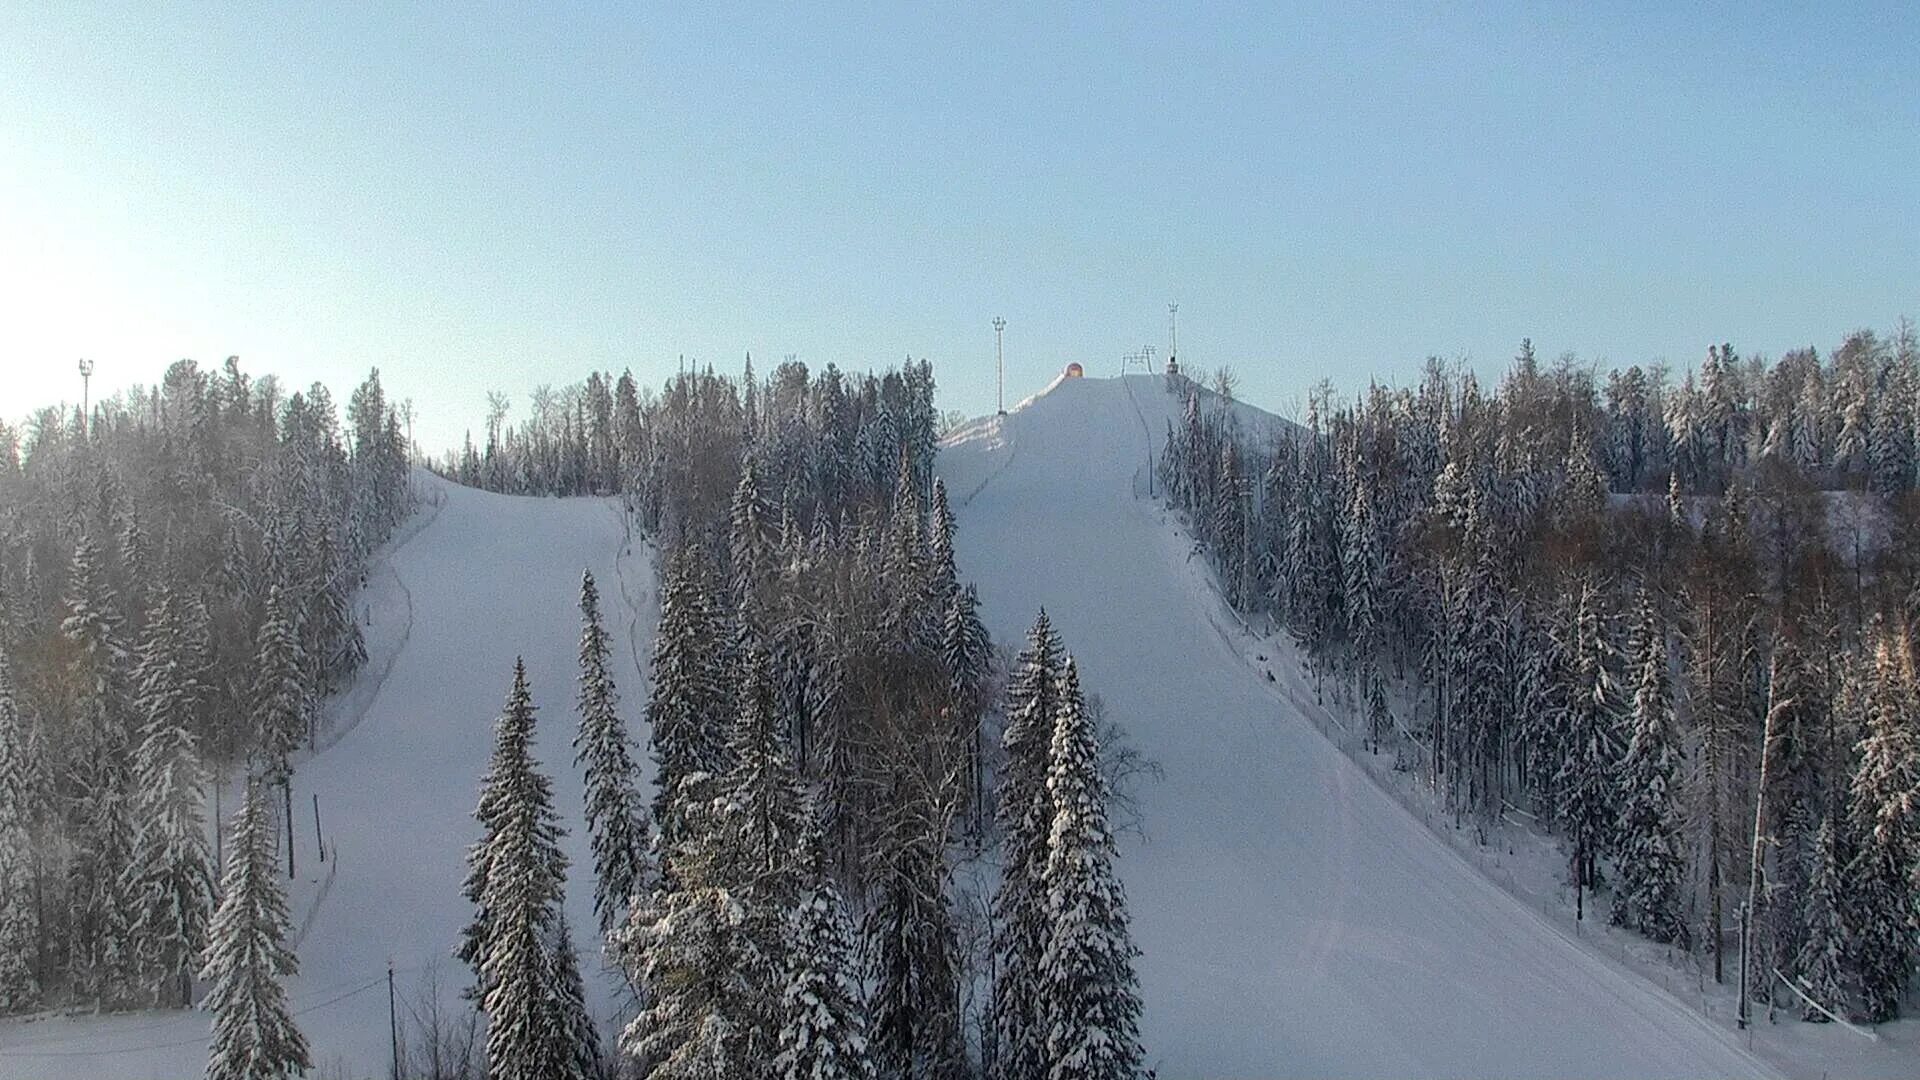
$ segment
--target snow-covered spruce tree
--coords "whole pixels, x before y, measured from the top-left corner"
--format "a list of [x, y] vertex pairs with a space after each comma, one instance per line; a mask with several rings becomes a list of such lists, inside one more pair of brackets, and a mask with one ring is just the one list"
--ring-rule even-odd
[[62, 633], [76, 647], [73, 676], [80, 696], [75, 739], [80, 743], [68, 835], [76, 850], [68, 868], [68, 902], [72, 927], [68, 960], [75, 995], [111, 1007], [129, 1003], [135, 957], [130, 933], [134, 904], [125, 887], [125, 868], [131, 863], [135, 840], [131, 732], [132, 703], [125, 670], [126, 652], [119, 643], [116, 604], [100, 569], [98, 549], [84, 533], [75, 551]]
[[943, 479], [935, 478], [933, 482], [931, 503], [928, 514], [928, 535], [931, 588], [936, 600], [936, 610], [959, 589], [954, 543], [957, 524]]
[[292, 1020], [281, 980], [297, 971], [297, 960], [285, 943], [290, 928], [286, 904], [276, 865], [274, 827], [266, 810], [259, 780], [249, 780], [242, 806], [236, 815], [222, 881], [220, 905], [212, 920], [202, 978], [212, 982], [203, 1006], [213, 1015], [207, 1080], [274, 1080], [303, 1074], [312, 1065], [307, 1042]]
[[516, 660], [513, 684], [496, 726], [493, 758], [483, 782], [482, 807], [476, 811], [485, 833], [470, 858], [470, 882], [477, 876], [481, 882], [476, 918], [466, 940], [476, 945], [468, 962], [477, 963], [480, 1007], [487, 1016], [488, 1075], [495, 1080], [579, 1080], [581, 1052], [571, 1043], [581, 1020], [567, 1015], [555, 942], [558, 909], [563, 899], [567, 858], [559, 847], [564, 831], [552, 806], [551, 781], [539, 769], [531, 748], [535, 718], [522, 661]]
[[305, 667], [295, 616], [280, 584], [274, 584], [269, 589], [265, 615], [256, 637], [252, 709], [258, 747], [269, 781], [279, 782], [291, 773], [290, 757], [306, 737], [308, 709], [306, 691], [301, 674]]
[[[1846, 902], [1841, 875], [1845, 865], [1835, 815], [1829, 814], [1821, 823], [1816, 834], [1812, 875], [1802, 908], [1805, 935], [1795, 962], [1803, 992], [1825, 1009], [1844, 1015], [1853, 996], [1849, 963], [1850, 934], [1845, 918]], [[1825, 1022], [1829, 1018], [1823, 1010], [1807, 1004], [1801, 1018], [1811, 1022]]]
[[1002, 738], [1005, 755], [996, 808], [1002, 843], [1002, 877], [992, 905], [996, 960], [991, 1009], [996, 1053], [991, 1066], [998, 1080], [1043, 1080], [1046, 1031], [1040, 1011], [1040, 966], [1047, 939], [1045, 872], [1052, 803], [1045, 788], [1048, 752], [1055, 721], [1063, 647], [1043, 608], [1028, 635], [1028, 646], [1015, 661], [1013, 679], [1007, 694], [1007, 718]]
[[1581, 584], [1572, 633], [1573, 645], [1567, 672], [1568, 682], [1564, 722], [1566, 756], [1562, 759], [1559, 778], [1560, 818], [1570, 840], [1573, 880], [1583, 905], [1586, 891], [1598, 886], [1598, 857], [1613, 835], [1618, 803], [1615, 774], [1619, 758], [1620, 706], [1601, 607], [1603, 601], [1599, 588], [1590, 581]]
[[207, 926], [213, 903], [213, 873], [206, 829], [202, 771], [192, 729], [197, 682], [183, 656], [179, 595], [163, 588], [146, 636], [139, 671], [139, 706], [145, 715], [135, 769], [135, 843], [132, 862], [125, 868], [125, 891], [134, 900], [131, 934], [137, 950], [138, 998], [163, 1007], [183, 1007], [191, 1002], [191, 979], [206, 944]]
[[737, 604], [744, 608], [752, 607], [765, 575], [771, 568], [768, 532], [768, 511], [758, 487], [756, 457], [751, 451], [742, 456], [739, 481], [734, 492], [730, 512], [729, 548], [732, 591]]
[[911, 652], [936, 648], [940, 627], [936, 616], [931, 619], [925, 601], [930, 591], [929, 560], [920, 496], [911, 462], [902, 454], [897, 473], [892, 506], [887, 518], [885, 562], [882, 572], [889, 601], [881, 614], [881, 640]]
[[824, 841], [816, 810], [808, 809], [806, 835], [800, 844], [801, 861], [796, 870], [799, 886], [785, 917], [782, 947], [785, 959], [779, 1009], [778, 1051], [773, 1063], [773, 1074], [781, 1080], [865, 1080], [873, 1074], [865, 1034], [865, 1016], [853, 953], [852, 931], [843, 898], [825, 864]]
[[656, 765], [652, 818], [662, 838], [662, 851], [676, 850], [684, 832], [677, 803], [683, 782], [696, 773], [717, 774], [722, 764], [726, 716], [720, 666], [722, 635], [692, 549], [683, 549], [670, 560], [661, 595], [661, 611], [653, 652], [653, 683], [647, 709], [651, 746]]
[[611, 946], [644, 996], [644, 1007], [620, 1036], [622, 1052], [646, 1066], [647, 1080], [729, 1080], [754, 1076], [772, 1054], [765, 1038], [761, 972], [766, 963], [753, 936], [746, 932], [747, 912], [734, 881], [725, 800], [714, 797], [715, 777], [699, 772], [678, 780], [676, 820], [684, 823], [674, 847], [664, 853], [661, 879], [644, 901], [635, 904], [626, 926], [616, 932]]
[[567, 1032], [566, 1042], [573, 1055], [573, 1069], [560, 1075], [597, 1080], [607, 1075], [607, 1064], [602, 1051], [600, 1035], [588, 1006], [570, 926], [562, 906], [558, 906], [551, 947], [553, 959], [556, 1023]]
[[1680, 747], [1675, 729], [1666, 631], [1647, 589], [1641, 588], [1629, 660], [1637, 677], [1629, 721], [1629, 739], [1618, 773], [1622, 804], [1615, 862], [1618, 876], [1612, 914], [1613, 922], [1638, 931], [1655, 941], [1689, 947], [1685, 910], [1686, 853], [1679, 802]]
[[1912, 873], [1920, 854], [1920, 735], [1913, 724], [1920, 705], [1915, 699], [1912, 657], [1901, 637], [1877, 626], [1868, 630], [1875, 654], [1866, 706], [1866, 734], [1858, 746], [1859, 764], [1851, 785], [1850, 828], [1856, 848], [1847, 873], [1852, 948], [1859, 980], [1860, 1016], [1875, 1023], [1896, 1019], [1913, 969], [1916, 916]]
[[1250, 570], [1248, 547], [1248, 486], [1236, 454], [1235, 444], [1229, 439], [1222, 448], [1214, 504], [1212, 508], [1212, 538], [1218, 566], [1228, 602], [1236, 611], [1245, 611], [1248, 603]]
[[625, 725], [617, 710], [618, 696], [609, 669], [609, 638], [600, 618], [598, 591], [590, 571], [583, 574], [580, 603], [583, 625], [580, 647], [579, 729], [574, 739], [575, 763], [584, 773], [585, 819], [593, 855], [595, 879], [594, 908], [601, 937], [624, 922], [628, 904], [647, 880], [648, 839], [644, 805], [638, 790], [638, 775]]
[[1074, 661], [1068, 657], [1059, 678], [1058, 707], [1050, 748], [1047, 787], [1053, 809], [1046, 867], [1048, 938], [1038, 976], [1047, 1029], [1045, 1060], [1047, 1080], [1101, 1080], [1141, 1076], [1143, 1054], [1137, 1030], [1141, 1004], [1133, 964], [1138, 952], [1131, 939], [1125, 896], [1113, 864], [1118, 852], [1106, 817], [1107, 786], [1100, 772], [1097, 736], [1085, 706]]
[[29, 1010], [40, 1004], [41, 987], [32, 961], [41, 945], [41, 926], [32, 873], [33, 840], [29, 826], [32, 813], [27, 734], [20, 718], [8, 651], [0, 641], [0, 1016]]
[[803, 838], [802, 793], [784, 743], [775, 709], [771, 675], [765, 655], [756, 645], [749, 645], [743, 656], [738, 718], [731, 736], [732, 771], [727, 778], [727, 815], [736, 848], [741, 887], [751, 892], [756, 911], [770, 919], [770, 925], [747, 927], [762, 938], [764, 951], [772, 955], [777, 945], [776, 914], [790, 902], [793, 890], [794, 854]]
[[[967, 794], [971, 833], [977, 842], [985, 833], [984, 809], [986, 805], [986, 748], [984, 744], [983, 715], [987, 706], [985, 687], [993, 657], [991, 641], [978, 614], [978, 593], [973, 585], [952, 589], [945, 611], [940, 655], [947, 674], [952, 714], [967, 748]], [[936, 480], [936, 499], [944, 497], [944, 487]]]
[[949, 883], [944, 853], [946, 830], [938, 819], [944, 809], [929, 802], [927, 793], [907, 793], [897, 782], [891, 802], [896, 814], [867, 874], [874, 894], [865, 929], [869, 997], [867, 1038], [877, 1075], [888, 1080], [959, 1080], [969, 1074], [961, 1025], [959, 990], [962, 963], [947, 892]]

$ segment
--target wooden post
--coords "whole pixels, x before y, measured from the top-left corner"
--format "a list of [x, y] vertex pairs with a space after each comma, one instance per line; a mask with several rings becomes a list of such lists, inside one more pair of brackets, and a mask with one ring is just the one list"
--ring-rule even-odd
[[327, 854], [324, 842], [317, 791], [312, 794], [317, 847], [319, 860], [324, 863], [327, 859]]
[[294, 824], [291, 807], [291, 787], [290, 774], [283, 778], [283, 790], [286, 825], [287, 853], [287, 869], [290, 880], [296, 875], [295, 862]]

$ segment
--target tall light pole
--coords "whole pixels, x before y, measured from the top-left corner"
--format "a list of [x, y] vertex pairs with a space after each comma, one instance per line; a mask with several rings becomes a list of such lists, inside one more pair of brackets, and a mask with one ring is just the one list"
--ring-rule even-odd
[[1006, 412], [1004, 405], [1004, 367], [1003, 334], [1007, 321], [1002, 317], [996, 316], [992, 323], [996, 333], [996, 361], [998, 380], [997, 407], [998, 415], [1004, 416]]
[[83, 405], [81, 415], [82, 436], [87, 435], [88, 425], [88, 413], [90, 409], [90, 377], [95, 367], [91, 360], [83, 358], [79, 360], [78, 367], [83, 380]]

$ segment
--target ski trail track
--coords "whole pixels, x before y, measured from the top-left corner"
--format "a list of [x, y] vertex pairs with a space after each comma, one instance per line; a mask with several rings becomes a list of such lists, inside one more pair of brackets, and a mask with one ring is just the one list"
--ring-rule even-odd
[[[1132, 495], [1133, 474], [1148, 447], [1141, 433], [1178, 416], [1182, 406], [1158, 377], [1063, 380], [994, 425], [970, 424], [949, 438], [939, 466], [951, 489], [974, 493], [959, 509], [961, 573], [981, 587], [984, 616], [998, 641], [1016, 650], [1042, 604], [1080, 662], [1085, 685], [1167, 775], [1138, 791], [1147, 839], [1123, 841], [1122, 874], [1129, 891], [1145, 1005], [1143, 1036], [1160, 1076], [1768, 1076], [1776, 1072], [1662, 989], [1592, 953], [1479, 873], [1380, 788], [1238, 654], [1215, 615], [1220, 605], [1156, 504]], [[1281, 422], [1238, 406], [1248, 428]]]
[[[646, 739], [638, 711], [647, 691], [639, 665], [655, 618], [649, 547], [629, 534], [618, 500], [521, 498], [489, 494], [416, 473], [425, 502], [405, 541], [392, 544], [370, 572], [355, 610], [371, 609], [376, 633], [398, 639], [380, 671], [367, 673], [328, 709], [337, 727], [297, 772], [293, 795], [300, 876], [290, 888], [293, 915], [302, 926], [301, 971], [286, 987], [314, 1053], [316, 1075], [386, 1076], [390, 1052], [384, 973], [394, 963], [404, 1022], [408, 1003], [436, 968], [443, 1002], [453, 1005], [469, 974], [450, 954], [471, 912], [460, 894], [467, 849], [478, 836], [471, 814], [516, 655], [524, 657], [537, 712], [536, 749], [554, 784], [554, 805], [569, 833], [564, 844], [571, 858], [567, 908], [595, 1014], [604, 1021], [614, 1012], [618, 981], [603, 970], [591, 908], [592, 869], [582, 825], [581, 778], [572, 765], [581, 571], [590, 568], [601, 586], [603, 616], [615, 642], [618, 687], [635, 743]], [[200, 1076], [205, 1070], [208, 1016], [196, 1012], [60, 1017], [0, 1028], [0, 1078], [84, 1077], [108, 1080]], [[311, 799], [319, 794], [328, 848], [345, 856], [322, 864], [315, 856]]]

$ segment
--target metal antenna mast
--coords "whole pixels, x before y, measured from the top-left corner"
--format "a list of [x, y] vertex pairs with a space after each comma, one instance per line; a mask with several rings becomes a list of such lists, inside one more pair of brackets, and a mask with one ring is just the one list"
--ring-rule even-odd
[[90, 360], [83, 358], [79, 360], [78, 367], [83, 380], [83, 406], [81, 416], [82, 436], [86, 435], [88, 427], [88, 413], [90, 409], [90, 377], [94, 369], [94, 363]]
[[1178, 302], [1169, 302], [1168, 307], [1170, 318], [1170, 332], [1169, 357], [1170, 361], [1177, 357], [1177, 320]]
[[1003, 335], [1007, 320], [997, 315], [993, 320], [992, 324], [996, 334], [996, 360], [998, 384], [997, 398], [998, 402], [997, 409], [998, 415], [1005, 415], [1006, 411], [1004, 407], [1004, 368]]

